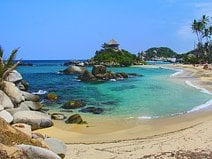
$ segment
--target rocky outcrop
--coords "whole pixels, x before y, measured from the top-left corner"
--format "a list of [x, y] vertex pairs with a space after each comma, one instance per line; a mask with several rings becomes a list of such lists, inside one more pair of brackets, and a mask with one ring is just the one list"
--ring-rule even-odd
[[1, 90], [0, 91], [0, 107], [1, 105], [4, 109], [13, 108], [14, 106], [12, 102], [8, 96]]
[[46, 149], [34, 146], [21, 144], [22, 145], [17, 145], [17, 148], [21, 149], [30, 159], [61, 159], [58, 155], [51, 151]]
[[94, 65], [92, 70], [92, 74], [95, 76], [99, 74], [105, 74], [106, 72], [106, 67], [102, 65]]
[[37, 102], [41, 99], [40, 98], [38, 95], [35, 95], [25, 91], [21, 91], [21, 92], [25, 98], [26, 101], [30, 101]]
[[32, 129], [33, 130], [34, 130], [42, 128], [50, 127], [54, 124], [53, 123], [50, 116], [46, 114], [40, 112], [34, 111], [18, 111], [20, 112], [16, 112], [13, 116], [14, 118], [13, 123], [24, 123], [30, 125], [31, 125]]
[[13, 117], [10, 113], [5, 110], [1, 110], [3, 111], [0, 111], [0, 117], [4, 119], [7, 123], [11, 123], [13, 121]]
[[67, 147], [63, 142], [57, 139], [53, 138], [48, 138], [44, 139], [44, 140], [48, 146], [50, 148], [48, 149], [52, 151], [61, 157], [62, 158], [66, 157], [65, 156], [66, 151]]
[[81, 116], [79, 114], [75, 114], [73, 115], [67, 118], [69, 119], [65, 120], [65, 123], [68, 124], [81, 124], [86, 123], [86, 122], [82, 120]]
[[13, 103], [18, 104], [25, 100], [24, 96], [23, 95], [20, 90], [16, 87], [14, 83], [8, 82], [5, 81], [4, 84], [4, 91], [13, 102]]
[[101, 81], [114, 80], [114, 81], [125, 78], [128, 78], [128, 74], [124, 72], [119, 73], [115, 73], [111, 71], [107, 71], [105, 66], [101, 65], [95, 65], [94, 67], [93, 65], [92, 73], [91, 73], [88, 71], [87, 70], [81, 75], [79, 77], [80, 80], [86, 82]]
[[83, 81], [87, 82], [92, 81], [97, 81], [97, 79], [93, 74], [86, 70], [80, 77], [79, 75], [80, 80]]
[[76, 109], [86, 106], [86, 103], [82, 101], [78, 100], [69, 100], [71, 101], [67, 101], [61, 108], [66, 109]]
[[104, 110], [102, 108], [90, 107], [86, 107], [88, 108], [84, 108], [80, 110], [81, 112], [86, 113], [100, 114], [103, 113]]
[[25, 101], [21, 103], [20, 106], [21, 107], [25, 107], [26, 106], [30, 108], [32, 110], [36, 110], [36, 111], [41, 109], [42, 108], [42, 104], [38, 102], [26, 101]]
[[69, 67], [62, 71], [60, 71], [61, 73], [66, 74], [83, 74], [85, 72], [86, 68], [85, 67], [77, 66], [69, 66]]
[[6, 79], [8, 82], [13, 82], [14, 83], [18, 81], [21, 81], [23, 79], [22, 76], [18, 71], [14, 70], [10, 72]]

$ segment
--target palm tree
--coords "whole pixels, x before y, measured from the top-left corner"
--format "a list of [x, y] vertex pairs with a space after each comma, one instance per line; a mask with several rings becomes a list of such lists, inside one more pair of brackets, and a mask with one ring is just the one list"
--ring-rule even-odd
[[4, 81], [11, 71], [12, 71], [17, 67], [20, 62], [21, 61], [19, 61], [15, 63], [14, 64], [14, 60], [19, 48], [15, 49], [11, 52], [10, 56], [5, 62], [3, 59], [3, 50], [0, 45], [0, 89], [2, 89], [3, 85], [3, 83]]

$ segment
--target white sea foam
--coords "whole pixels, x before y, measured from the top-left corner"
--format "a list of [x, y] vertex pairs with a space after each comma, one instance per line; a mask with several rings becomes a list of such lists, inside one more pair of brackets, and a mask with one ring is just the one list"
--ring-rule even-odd
[[192, 82], [187, 80], [188, 81], [185, 81], [186, 84], [199, 90], [203, 93], [205, 93], [211, 95], [212, 95], [212, 92], [211, 92], [206, 89], [196, 85], [192, 84]]
[[44, 90], [40, 90], [36, 92], [32, 92], [32, 94], [39, 95], [47, 94], [48, 92]]
[[183, 70], [181, 69], [171, 69], [176, 71], [178, 71], [170, 75], [170, 77], [174, 77], [183, 73]]
[[115, 82], [116, 82], [116, 79], [110, 79], [110, 81]]
[[136, 118], [141, 119], [149, 120], [152, 119], [159, 118], [159, 116], [141, 116]]
[[201, 109], [205, 109], [211, 107], [212, 107], [212, 99], [210, 100], [205, 103], [195, 107], [186, 113], [189, 113], [201, 110]]

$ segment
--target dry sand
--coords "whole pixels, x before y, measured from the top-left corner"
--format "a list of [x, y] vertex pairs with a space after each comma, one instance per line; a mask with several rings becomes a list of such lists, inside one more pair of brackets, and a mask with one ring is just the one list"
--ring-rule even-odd
[[[79, 159], [98, 159], [121, 158], [125, 159], [130, 158], [134, 159], [139, 158], [179, 158], [183, 156], [194, 158], [212, 158], [212, 110], [204, 110], [197, 112], [163, 119], [147, 120], [128, 119], [124, 122], [118, 119], [101, 119], [101, 117], [95, 118], [86, 118], [85, 120], [92, 125], [65, 125], [60, 121], [56, 121], [54, 127], [49, 128], [36, 131], [45, 134], [49, 136], [58, 138], [64, 141], [68, 146], [66, 158]], [[189, 65], [166, 65], [166, 67], [173, 68], [183, 68], [183, 73], [173, 78], [175, 80], [182, 81], [189, 80], [194, 84], [207, 89], [207, 90], [212, 91], [212, 70], [203, 70], [202, 66], [196, 67]], [[143, 67], [149, 67], [148, 65]], [[163, 65], [158, 67], [164, 67]]]

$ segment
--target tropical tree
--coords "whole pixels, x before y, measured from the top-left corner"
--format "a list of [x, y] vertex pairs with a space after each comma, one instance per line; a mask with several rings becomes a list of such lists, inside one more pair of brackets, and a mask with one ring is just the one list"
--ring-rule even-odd
[[19, 48], [13, 50], [10, 55], [8, 59], [7, 60], [3, 60], [3, 55], [4, 53], [2, 48], [1, 47], [0, 45], [0, 89], [2, 89], [3, 85], [3, 83], [4, 81], [11, 71], [12, 71], [17, 67], [20, 62], [21, 61], [19, 61], [15, 63], [14, 64], [14, 60]]
[[200, 20], [197, 20], [195, 19], [192, 24], [192, 29], [195, 34], [196, 32], [196, 34], [198, 41], [197, 46], [197, 50], [198, 50], [196, 55], [199, 60], [201, 61], [208, 62], [212, 62], [211, 56], [212, 58], [212, 52], [211, 48], [212, 44], [211, 38], [212, 34], [212, 30], [211, 21], [210, 22], [211, 17], [204, 15], [203, 15]]

